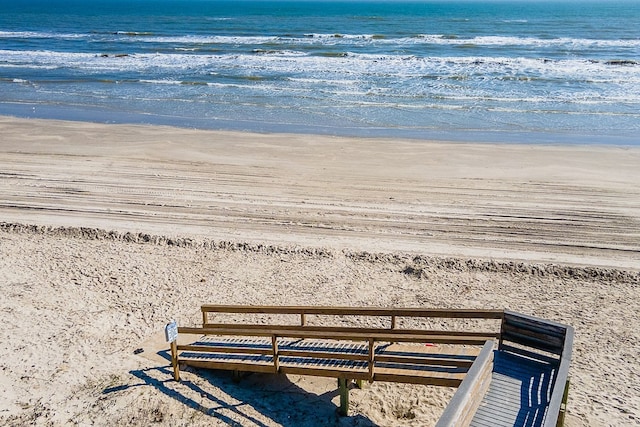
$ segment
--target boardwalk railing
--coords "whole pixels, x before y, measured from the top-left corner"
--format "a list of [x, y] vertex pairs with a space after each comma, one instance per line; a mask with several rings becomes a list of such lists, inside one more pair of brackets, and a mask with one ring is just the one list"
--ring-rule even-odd
[[543, 427], [554, 427], [558, 425], [563, 425], [569, 381], [569, 367], [571, 359], [574, 334], [574, 329], [570, 326], [505, 310], [501, 328], [501, 335], [498, 350], [522, 356], [532, 360], [545, 362], [555, 366], [556, 372]]
[[[394, 308], [202, 305], [202, 327], [178, 327], [178, 334], [198, 337], [195, 341], [185, 344], [172, 345], [172, 361], [176, 380], [179, 380], [179, 364], [205, 368], [252, 372], [281, 373], [333, 377], [338, 378], [341, 394], [341, 412], [346, 413], [348, 408], [348, 380], [386, 381], [459, 387], [438, 426], [463, 426], [469, 424], [491, 380], [494, 351], [503, 351], [538, 360], [545, 360], [559, 365], [547, 420], [559, 418], [570, 357], [573, 333], [570, 327], [507, 311], [497, 310]], [[560, 389], [560, 399], [555, 398]]]
[[453, 426], [460, 427], [470, 425], [474, 415], [484, 396], [490, 384], [493, 364], [494, 346], [487, 343], [482, 350], [476, 359], [456, 392], [438, 421], [435, 427], [446, 427]]
[[[402, 318], [415, 319], [433, 319], [437, 318], [452, 319], [492, 319], [503, 320], [503, 310], [450, 309], [448, 310], [412, 308], [381, 308], [359, 307], [310, 306], [245, 306], [223, 305], [203, 305], [201, 309], [203, 321], [203, 328], [210, 329], [214, 328], [227, 329], [233, 328], [250, 329], [265, 329], [265, 323], [257, 323], [213, 322], [215, 315], [228, 314], [294, 315], [299, 317], [299, 323], [269, 324], [269, 326], [275, 326], [293, 330], [336, 332], [346, 332], [350, 331], [361, 332], [378, 332], [387, 329], [395, 333], [420, 333], [443, 334], [466, 336], [483, 336], [490, 335], [498, 339], [499, 335], [495, 329], [485, 332], [451, 331], [433, 330], [429, 331], [403, 328], [397, 321]], [[339, 327], [333, 326], [311, 325], [308, 321], [310, 316], [330, 318], [343, 317], [369, 317], [384, 318], [388, 319], [388, 327], [363, 328], [355, 326]]]

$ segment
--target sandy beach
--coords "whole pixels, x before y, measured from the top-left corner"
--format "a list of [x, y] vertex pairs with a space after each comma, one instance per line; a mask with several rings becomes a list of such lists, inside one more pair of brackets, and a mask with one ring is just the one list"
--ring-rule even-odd
[[204, 303], [408, 307], [505, 308], [570, 324], [576, 328], [567, 426], [633, 426], [640, 422], [640, 148], [623, 146], [479, 144], [191, 130], [157, 126], [127, 126], [0, 117], [0, 343], [0, 425], [70, 425], [425, 426], [434, 424], [454, 391], [445, 388], [377, 383], [351, 393], [351, 416], [337, 417], [335, 379], [253, 375], [236, 384], [227, 373], [185, 371], [182, 383], [173, 382], [167, 360], [152, 350], [162, 346], [164, 323], [175, 318], [183, 326], [199, 322], [199, 306]]

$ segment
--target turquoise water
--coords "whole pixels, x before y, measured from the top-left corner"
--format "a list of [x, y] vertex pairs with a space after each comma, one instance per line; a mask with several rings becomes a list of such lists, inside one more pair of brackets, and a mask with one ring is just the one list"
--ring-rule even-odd
[[71, 0], [0, 0], [0, 114], [106, 122], [155, 123], [201, 128], [486, 141], [640, 144], [640, 1], [366, 1]]

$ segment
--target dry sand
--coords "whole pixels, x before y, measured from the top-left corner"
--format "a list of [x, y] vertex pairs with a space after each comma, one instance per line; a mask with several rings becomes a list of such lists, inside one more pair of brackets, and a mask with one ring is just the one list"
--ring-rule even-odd
[[352, 409], [350, 417], [337, 418], [335, 380], [302, 377], [251, 376], [236, 385], [226, 373], [186, 372], [180, 385], [172, 381], [166, 360], [151, 350], [161, 343], [162, 326], [173, 317], [183, 326], [199, 322], [199, 304], [208, 303], [504, 308], [572, 324], [576, 330], [567, 426], [639, 425], [640, 419], [640, 149], [627, 147], [484, 145], [196, 131], [163, 127], [103, 125], [0, 117], [0, 424], [79, 425], [433, 425], [453, 390], [433, 387], [375, 383], [366, 389], [351, 391]]

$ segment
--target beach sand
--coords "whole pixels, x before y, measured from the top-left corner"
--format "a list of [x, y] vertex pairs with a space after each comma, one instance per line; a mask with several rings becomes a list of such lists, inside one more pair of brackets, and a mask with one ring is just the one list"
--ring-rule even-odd
[[182, 383], [172, 382], [163, 342], [163, 324], [174, 318], [182, 325], [197, 325], [202, 303], [408, 307], [505, 308], [570, 324], [576, 328], [567, 426], [639, 425], [640, 414], [640, 147], [480, 144], [203, 131], [154, 126], [107, 125], [0, 117], [0, 425], [255, 425], [259, 426], [400, 425], [422, 426], [434, 424], [454, 391], [446, 388], [378, 383], [351, 392], [351, 414], [343, 418], [336, 416], [336, 380], [307, 377], [251, 375], [237, 384], [224, 372], [184, 371]]

